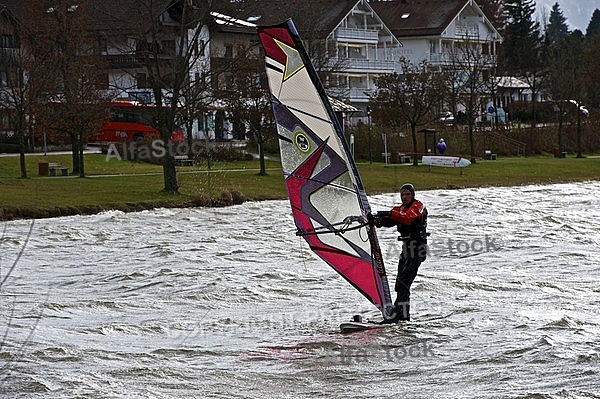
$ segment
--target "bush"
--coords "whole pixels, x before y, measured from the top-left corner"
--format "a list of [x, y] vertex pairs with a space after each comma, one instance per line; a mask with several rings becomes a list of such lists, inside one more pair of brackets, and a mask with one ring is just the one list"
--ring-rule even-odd
[[201, 207], [209, 207], [212, 205], [212, 201], [210, 197], [206, 194], [202, 192], [197, 192], [193, 200], [193, 204], [196, 206]]

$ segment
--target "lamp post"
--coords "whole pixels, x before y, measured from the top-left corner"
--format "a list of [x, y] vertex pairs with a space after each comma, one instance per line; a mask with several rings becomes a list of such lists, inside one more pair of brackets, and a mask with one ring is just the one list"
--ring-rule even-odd
[[383, 131], [382, 135], [384, 143], [384, 155], [386, 167], [388, 164], [388, 162], [389, 156], [387, 144], [387, 133]]
[[368, 135], [369, 163], [372, 164], [372, 123], [371, 116], [372, 110], [370, 106], [367, 106], [366, 111], [367, 109], [368, 123]]

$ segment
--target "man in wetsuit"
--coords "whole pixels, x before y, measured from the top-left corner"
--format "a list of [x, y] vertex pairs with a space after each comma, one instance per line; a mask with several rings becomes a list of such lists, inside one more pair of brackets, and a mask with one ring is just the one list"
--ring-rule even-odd
[[394, 323], [404, 320], [410, 320], [410, 288], [417, 274], [420, 264], [426, 259], [427, 251], [427, 210], [423, 203], [415, 199], [415, 191], [412, 184], [404, 184], [400, 190], [402, 205], [393, 207], [391, 211], [379, 212], [372, 216], [373, 221], [377, 227], [391, 227], [396, 226], [400, 234], [398, 240], [402, 242], [402, 253], [399, 261], [395, 289], [397, 297], [394, 303], [392, 315], [384, 319], [383, 323]]

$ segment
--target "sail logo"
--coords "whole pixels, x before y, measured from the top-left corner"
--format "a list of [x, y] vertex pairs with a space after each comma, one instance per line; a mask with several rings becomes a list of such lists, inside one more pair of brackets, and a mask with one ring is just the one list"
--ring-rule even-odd
[[280, 48], [286, 56], [285, 67], [283, 79], [284, 81], [288, 79], [304, 67], [304, 63], [298, 51], [294, 48], [276, 39], [274, 41]]
[[304, 153], [308, 153], [310, 151], [311, 147], [310, 142], [308, 138], [305, 134], [305, 133], [301, 131], [297, 131], [294, 136], [294, 143], [299, 150]]

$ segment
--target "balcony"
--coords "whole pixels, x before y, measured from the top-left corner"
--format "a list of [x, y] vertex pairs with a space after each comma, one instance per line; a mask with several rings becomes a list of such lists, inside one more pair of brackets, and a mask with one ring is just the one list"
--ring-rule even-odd
[[480, 36], [479, 27], [478, 25], [457, 25], [456, 28], [456, 36], [462, 38], [475, 39], [479, 39]]
[[344, 59], [336, 58], [330, 58], [328, 61], [328, 65], [333, 68], [347, 72], [365, 72], [390, 73], [395, 71], [396, 63], [391, 60], [371, 60], [359, 58], [348, 58]]
[[104, 56], [108, 64], [111, 69], [136, 68], [140, 67], [143, 61], [143, 56], [134, 54], [113, 54]]
[[10, 48], [4, 47], [0, 49], [0, 64], [5, 66], [8, 65], [18, 65], [21, 61], [21, 48]]
[[347, 41], [367, 43], [371, 43], [376, 44], [379, 40], [379, 31], [375, 30], [370, 30], [351, 28], [338, 28], [335, 33], [336, 39], [341, 40]]
[[369, 93], [373, 93], [373, 90], [366, 88], [350, 88], [332, 87], [328, 87], [327, 90], [329, 94], [338, 98], [342, 98], [346, 99], [349, 103], [365, 103], [370, 100]]
[[469, 67], [477, 66], [478, 65], [482, 67], [491, 67], [496, 65], [497, 61], [497, 57], [493, 55], [479, 55], [477, 59], [472, 57], [462, 56], [458, 54], [447, 52], [441, 53], [431, 53], [429, 59], [430, 63], [435, 66], [450, 66], [455, 65]]

